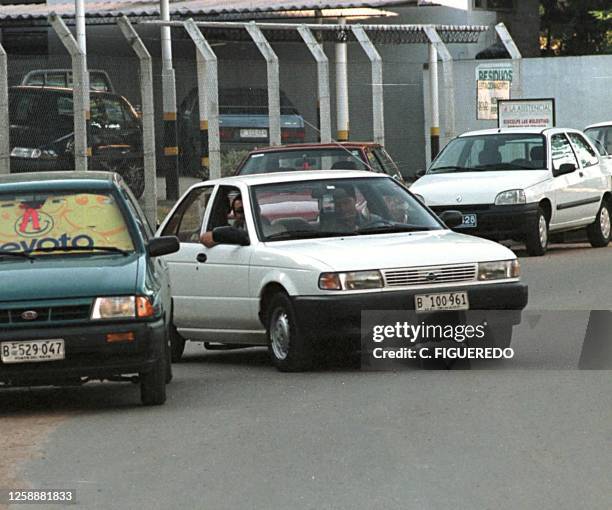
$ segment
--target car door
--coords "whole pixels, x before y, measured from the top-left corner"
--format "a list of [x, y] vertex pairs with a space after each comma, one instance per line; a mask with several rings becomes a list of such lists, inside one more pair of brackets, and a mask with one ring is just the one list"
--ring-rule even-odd
[[603, 163], [600, 163], [600, 159], [595, 150], [581, 134], [569, 131], [568, 136], [576, 153], [581, 167], [579, 173], [582, 178], [584, 188], [588, 191], [588, 196], [585, 197], [584, 211], [585, 219], [589, 220], [594, 218], [598, 213], [603, 193], [607, 186], [608, 180], [604, 172]]
[[199, 297], [203, 291], [200, 287], [202, 283], [199, 272], [200, 266], [198, 256], [202, 251], [202, 246], [199, 239], [201, 227], [214, 190], [214, 185], [207, 185], [194, 188], [187, 194], [173, 210], [160, 229], [160, 235], [175, 235], [179, 239], [180, 247], [179, 251], [164, 257], [168, 265], [172, 289], [173, 301], [173, 317], [175, 326], [179, 329], [198, 327], [198, 318], [200, 314]]
[[580, 224], [580, 220], [584, 214], [584, 200], [589, 196], [589, 192], [583, 188], [583, 180], [580, 174], [578, 161], [575, 154], [565, 133], [556, 133], [551, 136], [551, 162], [553, 171], [560, 169], [561, 165], [569, 163], [575, 166], [576, 170], [568, 174], [558, 176], [553, 178], [553, 191], [556, 202], [550, 223], [551, 227], [567, 227]]

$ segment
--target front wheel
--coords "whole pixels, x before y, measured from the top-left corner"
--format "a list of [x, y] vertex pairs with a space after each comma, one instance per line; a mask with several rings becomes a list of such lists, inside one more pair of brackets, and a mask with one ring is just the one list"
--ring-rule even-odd
[[589, 241], [592, 247], [604, 247], [609, 244], [611, 237], [610, 202], [603, 201], [602, 204], [594, 222], [586, 228]]
[[292, 302], [286, 294], [278, 293], [272, 299], [267, 310], [267, 332], [270, 355], [275, 366], [281, 371], [293, 372], [306, 370], [311, 367], [313, 354], [310, 339], [299, 331]]
[[166, 348], [165, 340], [159, 357], [155, 362], [153, 368], [149, 371], [140, 374], [140, 380], [141, 400], [142, 404], [148, 406], [165, 404], [166, 399], [167, 363], [166, 358], [168, 354]]
[[530, 226], [525, 238], [525, 243], [527, 251], [530, 256], [540, 256], [545, 254], [548, 246], [549, 236], [548, 228], [549, 230], [548, 221], [545, 212], [541, 207], [538, 206], [536, 222]]

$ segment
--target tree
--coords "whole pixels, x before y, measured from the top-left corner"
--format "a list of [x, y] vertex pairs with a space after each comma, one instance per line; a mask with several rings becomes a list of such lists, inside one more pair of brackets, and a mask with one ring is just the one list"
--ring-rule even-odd
[[541, 31], [540, 41], [543, 55], [578, 55], [612, 53], [612, 11], [609, 0], [541, 0], [540, 5]]

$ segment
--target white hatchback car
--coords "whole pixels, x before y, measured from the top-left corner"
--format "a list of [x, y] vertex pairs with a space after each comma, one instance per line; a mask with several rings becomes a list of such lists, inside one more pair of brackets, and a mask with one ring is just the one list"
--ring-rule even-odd
[[581, 131], [570, 129], [529, 129], [516, 128], [512, 129], [494, 129], [470, 132], [451, 140], [430, 166], [425, 174], [411, 186], [411, 191], [421, 196], [429, 207], [437, 213], [450, 209], [460, 210], [464, 216], [460, 231], [498, 240], [511, 239], [525, 242], [528, 253], [532, 255], [543, 255], [547, 249], [549, 234], [586, 228], [591, 246], [600, 247], [608, 245], [611, 236], [610, 217], [612, 206], [612, 188], [610, 172], [589, 139]]
[[[520, 282], [518, 261], [513, 252], [498, 243], [452, 232], [392, 177], [367, 172], [342, 170], [295, 172], [232, 177], [195, 184], [185, 193], [160, 226], [159, 233], [179, 236], [180, 251], [165, 258], [170, 268], [173, 297], [173, 318], [176, 329], [173, 340], [174, 360], [181, 358], [185, 339], [243, 345], [269, 345], [273, 361], [280, 370], [303, 370], [312, 362], [314, 340], [360, 337], [361, 310], [411, 310], [424, 315], [455, 310], [509, 310], [495, 343], [509, 345], [513, 324], [517, 324], [527, 301], [527, 286]], [[246, 226], [234, 227], [229, 205], [241, 196]], [[201, 232], [212, 232], [217, 245], [207, 248], [199, 242]], [[443, 216], [449, 224], [461, 222], [461, 214], [452, 211]]]

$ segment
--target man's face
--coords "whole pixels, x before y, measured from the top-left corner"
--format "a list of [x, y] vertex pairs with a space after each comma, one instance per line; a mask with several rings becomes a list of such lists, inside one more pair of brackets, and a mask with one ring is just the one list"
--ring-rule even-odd
[[346, 224], [356, 224], [357, 217], [356, 202], [354, 198], [350, 196], [346, 196], [342, 197], [337, 197], [335, 201], [335, 205], [336, 215], [339, 221]]

